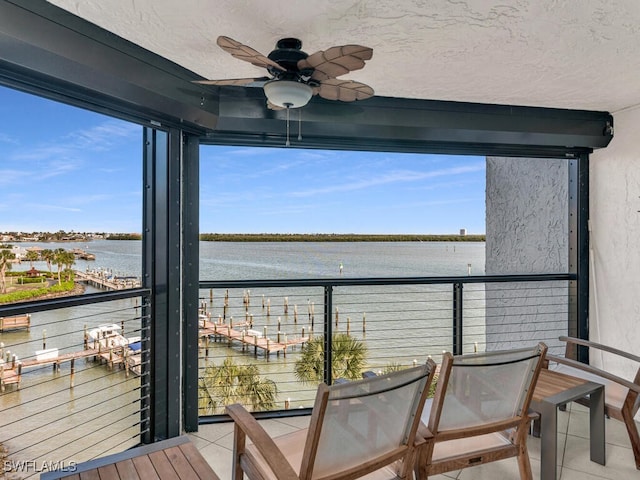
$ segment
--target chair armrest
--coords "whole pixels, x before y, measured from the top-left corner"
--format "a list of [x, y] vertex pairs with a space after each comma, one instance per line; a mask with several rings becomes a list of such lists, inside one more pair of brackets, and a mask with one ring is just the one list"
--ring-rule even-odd
[[624, 351], [611, 347], [594, 342], [580, 339], [572, 337], [563, 336], [559, 337], [560, 342], [561, 341], [594, 348], [614, 354], [634, 361], [640, 363], [640, 357]]
[[640, 393], [640, 386], [632, 382], [597, 368], [574, 360], [563, 357], [559, 357], [552, 355], [547, 355], [547, 359], [553, 362], [566, 365], [598, 376], [610, 381], [621, 385], [637, 393]]
[[226, 407], [227, 414], [234, 420], [236, 427], [243, 431], [245, 435], [251, 439], [255, 447], [261, 454], [278, 479], [285, 480], [299, 480], [298, 476], [292, 467], [272, 439], [250, 413], [239, 404], [235, 404]]
[[[507, 420], [502, 420], [473, 427], [465, 427], [442, 431], [437, 433], [435, 441], [440, 442], [483, 435], [507, 430], [519, 426], [524, 421], [519, 417], [513, 417]], [[530, 421], [528, 414], [525, 420]]]

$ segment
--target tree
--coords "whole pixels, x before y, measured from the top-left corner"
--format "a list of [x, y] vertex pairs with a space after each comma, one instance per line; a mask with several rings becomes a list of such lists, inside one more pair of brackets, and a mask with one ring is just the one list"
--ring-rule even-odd
[[249, 407], [254, 411], [274, 409], [277, 395], [277, 385], [272, 380], [261, 378], [257, 365], [238, 365], [230, 358], [226, 358], [221, 366], [211, 365], [206, 367], [202, 376], [199, 380], [199, 397], [198, 404], [199, 411], [202, 415], [221, 413], [225, 406], [235, 403], [240, 403]]
[[68, 252], [61, 248], [54, 250], [54, 256], [53, 261], [57, 266], [58, 283], [61, 284], [61, 277], [62, 267], [66, 265], [69, 269], [75, 262], [75, 256], [72, 252]]
[[30, 262], [30, 266], [33, 270], [34, 265], [32, 263], [39, 260], [40, 256], [37, 251], [32, 250], [28, 250], [26, 253], [25, 258], [27, 260]]
[[0, 250], [0, 293], [6, 293], [6, 270], [11, 269], [11, 265], [10, 261], [15, 259], [15, 254], [9, 250], [5, 249]]
[[41, 258], [45, 261], [46, 261], [48, 269], [50, 274], [52, 273], [52, 264], [54, 260], [55, 256], [55, 254], [53, 250], [49, 249], [44, 249], [41, 253]]
[[[335, 333], [332, 340], [332, 378], [360, 379], [365, 364], [367, 349], [364, 343], [345, 333]], [[300, 357], [295, 364], [295, 373], [297, 378], [305, 383], [321, 383], [324, 379], [324, 337], [318, 336], [306, 343], [303, 348]]]
[[63, 258], [63, 264], [66, 268], [68, 272], [67, 280], [70, 280], [72, 278], [71, 269], [75, 262], [76, 257], [74, 256], [76, 255], [71, 252], [65, 252]]

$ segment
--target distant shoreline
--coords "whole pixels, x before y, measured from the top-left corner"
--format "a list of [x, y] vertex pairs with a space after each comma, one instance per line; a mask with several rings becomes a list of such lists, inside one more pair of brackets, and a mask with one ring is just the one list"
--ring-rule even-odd
[[452, 234], [444, 235], [422, 234], [220, 234], [206, 233], [200, 235], [200, 241], [239, 242], [485, 242], [486, 235], [458, 235]]
[[[453, 234], [307, 234], [261, 233], [257, 234], [235, 233], [202, 233], [199, 237], [201, 241], [222, 242], [486, 242], [486, 234], [469, 234], [465, 235]], [[36, 243], [77, 243], [90, 242], [96, 238], [89, 238], [59, 239], [51, 239], [15, 238], [5, 241], [6, 244], [27, 242]], [[142, 236], [138, 234], [105, 234], [101, 239], [117, 241], [122, 240], [141, 240]]]

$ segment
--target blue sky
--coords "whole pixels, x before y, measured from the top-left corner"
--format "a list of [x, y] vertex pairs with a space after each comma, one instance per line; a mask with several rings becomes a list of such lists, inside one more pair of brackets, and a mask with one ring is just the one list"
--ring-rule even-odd
[[[236, 233], [456, 233], [463, 227], [470, 233], [484, 233], [485, 203], [485, 157], [308, 150], [290, 148], [202, 147], [201, 151], [201, 232]], [[140, 126], [0, 87], [0, 231], [140, 232], [141, 228], [141, 141], [142, 130]]]

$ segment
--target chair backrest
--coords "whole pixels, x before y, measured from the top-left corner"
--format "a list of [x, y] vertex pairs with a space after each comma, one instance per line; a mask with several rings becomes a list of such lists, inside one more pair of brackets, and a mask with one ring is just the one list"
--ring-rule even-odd
[[413, 445], [421, 414], [435, 370], [435, 364], [431, 359], [424, 365], [352, 382], [336, 384], [330, 387], [320, 385], [314, 407], [299, 477], [316, 479], [341, 472], [357, 472], [362, 475], [402, 458]]
[[429, 430], [434, 433], [440, 433], [451, 430], [471, 429], [492, 423], [514, 421], [526, 415], [546, 349], [545, 344], [538, 344], [533, 348], [529, 348], [456, 356], [447, 353], [444, 355], [436, 392], [429, 419]]

